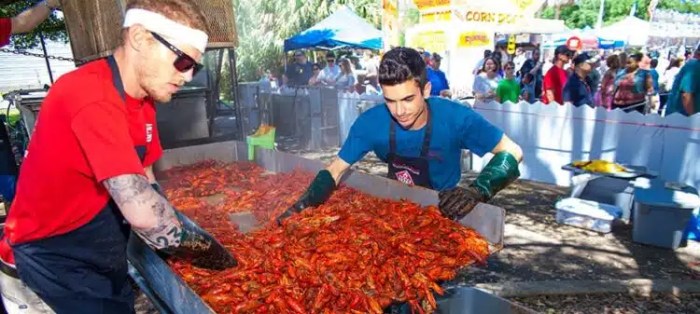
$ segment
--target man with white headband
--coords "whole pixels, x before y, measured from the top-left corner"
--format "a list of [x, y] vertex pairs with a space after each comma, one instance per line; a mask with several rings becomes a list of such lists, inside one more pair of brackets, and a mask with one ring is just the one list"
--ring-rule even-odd
[[152, 165], [162, 154], [156, 125], [154, 102], [166, 102], [201, 68], [198, 62], [202, 57], [208, 40], [204, 17], [192, 0], [130, 0], [127, 6], [122, 34], [122, 44], [107, 58], [89, 63], [61, 77], [51, 89], [44, 102], [21, 169], [16, 196], [8, 216], [0, 252], [4, 260], [13, 257], [18, 277], [56, 313], [134, 313], [132, 287], [127, 281], [126, 244], [131, 230], [153, 248], [175, 257], [191, 259], [195, 266], [222, 270], [238, 263], [222, 245], [186, 217], [175, 210], [161, 194], [152, 171]]

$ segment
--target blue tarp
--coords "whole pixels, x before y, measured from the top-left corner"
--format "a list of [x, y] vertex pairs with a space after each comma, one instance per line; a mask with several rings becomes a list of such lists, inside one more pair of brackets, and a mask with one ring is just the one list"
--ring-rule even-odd
[[285, 51], [306, 48], [320, 48], [331, 49], [344, 47], [372, 49], [377, 50], [382, 48], [382, 33], [356, 14], [349, 8], [343, 7], [314, 26], [284, 41], [284, 47]]

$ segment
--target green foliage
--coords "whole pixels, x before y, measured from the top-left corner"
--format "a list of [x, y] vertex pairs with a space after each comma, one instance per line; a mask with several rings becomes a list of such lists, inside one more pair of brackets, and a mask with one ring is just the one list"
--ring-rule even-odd
[[238, 78], [240, 82], [260, 79], [256, 73], [258, 68], [274, 70], [278, 70], [284, 64], [283, 44], [284, 40], [318, 23], [340, 7], [346, 5], [352, 9], [360, 16], [379, 28], [381, 24], [381, 18], [380, 1], [372, 0], [298, 0], [294, 1], [284, 0], [233, 0], [236, 14], [236, 19], [239, 41], [239, 45], [236, 51]]
[[[587, 26], [594, 27], [597, 21], [600, 0], [579, 0], [560, 7], [560, 19], [564, 20], [567, 27], [580, 29]], [[629, 15], [634, 3], [638, 5], [634, 16], [645, 20], [649, 18], [647, 8], [651, 0], [606, 0], [605, 3], [603, 23], [607, 25], [623, 19]], [[668, 9], [675, 10], [682, 13], [700, 13], [700, 1], [660, 0], [657, 9]], [[557, 8], [553, 7], [546, 7], [541, 14], [542, 18], [554, 18]]]
[[[26, 49], [38, 47], [40, 44], [40, 40], [39, 33], [42, 33], [45, 39], [50, 40], [67, 42], [68, 38], [63, 18], [60, 18], [54, 13], [41, 24], [32, 32], [27, 34], [17, 35], [12, 35], [12, 43], [16, 49]], [[8, 5], [0, 6], [0, 17], [13, 17], [34, 5], [38, 1], [31, 1], [23, 0]]]

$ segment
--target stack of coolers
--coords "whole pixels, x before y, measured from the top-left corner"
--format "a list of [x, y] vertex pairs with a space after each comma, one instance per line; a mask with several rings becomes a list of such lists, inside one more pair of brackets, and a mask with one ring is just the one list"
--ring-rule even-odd
[[559, 200], [555, 206], [557, 210], [557, 222], [603, 233], [611, 232], [615, 223], [632, 224], [632, 240], [638, 243], [672, 249], [683, 246], [688, 239], [699, 239], [698, 217], [700, 209], [700, 198], [696, 189], [683, 184], [670, 182], [648, 175], [632, 178], [618, 178], [588, 174], [581, 174], [572, 177], [572, 192], [569, 198]]

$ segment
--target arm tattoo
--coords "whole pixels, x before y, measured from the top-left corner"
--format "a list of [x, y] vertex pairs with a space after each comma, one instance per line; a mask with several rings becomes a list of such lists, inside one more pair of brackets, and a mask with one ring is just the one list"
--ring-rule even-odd
[[133, 228], [136, 234], [140, 236], [151, 247], [157, 249], [161, 249], [173, 246], [179, 246], [182, 232], [182, 227], [171, 205], [151, 187], [146, 177], [139, 175], [132, 174], [130, 175], [122, 175], [105, 180], [104, 184], [111, 196], [122, 212], [131, 211], [131, 215], [124, 215], [126, 216], [141, 215], [151, 215], [155, 216], [156, 224], [150, 228], [142, 229]]

